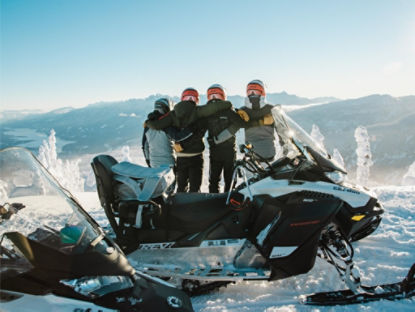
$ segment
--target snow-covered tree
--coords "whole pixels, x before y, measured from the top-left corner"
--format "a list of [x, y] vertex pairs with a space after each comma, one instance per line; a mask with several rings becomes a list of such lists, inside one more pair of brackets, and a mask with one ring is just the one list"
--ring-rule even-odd
[[403, 176], [402, 180], [402, 184], [405, 185], [415, 185], [415, 160], [410, 166], [408, 169], [408, 170], [404, 176]]
[[371, 151], [370, 148], [370, 139], [366, 128], [362, 126], [358, 126], [355, 131], [355, 137], [357, 144], [356, 155], [357, 153], [357, 163], [356, 178], [357, 182], [363, 185], [367, 185], [369, 181], [370, 172], [370, 168], [373, 164]]
[[121, 161], [133, 162], [132, 161], [130, 154], [130, 150], [129, 146], [123, 146], [121, 149]]
[[63, 161], [58, 158], [56, 147], [56, 132], [52, 129], [49, 136], [47, 142], [45, 139], [42, 144], [39, 148], [39, 152], [38, 159], [51, 173], [59, 182], [61, 185], [70, 191], [84, 191], [84, 180], [81, 176], [79, 166], [80, 160], [71, 161], [67, 160]]
[[326, 151], [324, 144], [324, 140], [325, 138], [320, 131], [319, 127], [317, 125], [313, 124], [310, 136], [315, 140], [324, 151]]
[[334, 161], [338, 163], [338, 164], [342, 166], [342, 168], [345, 168], [345, 165], [344, 160], [341, 154], [338, 150], [339, 149], [334, 148], [333, 151], [333, 153], [332, 157]]

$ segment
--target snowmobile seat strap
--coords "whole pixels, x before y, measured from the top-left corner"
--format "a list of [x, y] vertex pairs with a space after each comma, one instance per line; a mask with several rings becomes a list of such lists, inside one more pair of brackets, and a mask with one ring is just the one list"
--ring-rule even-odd
[[150, 177], [160, 177], [168, 173], [172, 169], [168, 166], [164, 166], [157, 168], [151, 168], [145, 167], [135, 164], [128, 162], [121, 162], [112, 166], [111, 169], [114, 173], [119, 175], [126, 176], [136, 179], [144, 179]]

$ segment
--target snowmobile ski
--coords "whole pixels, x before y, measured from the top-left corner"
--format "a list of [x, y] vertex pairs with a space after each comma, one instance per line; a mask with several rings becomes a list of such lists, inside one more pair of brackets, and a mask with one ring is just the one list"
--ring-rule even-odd
[[309, 305], [343, 305], [364, 303], [386, 299], [387, 300], [398, 300], [408, 298], [415, 296], [415, 282], [414, 278], [415, 272], [415, 262], [409, 271], [407, 276], [401, 282], [372, 286], [360, 286], [361, 293], [354, 293], [350, 290], [345, 290], [325, 292], [316, 293], [305, 297], [304, 304]]

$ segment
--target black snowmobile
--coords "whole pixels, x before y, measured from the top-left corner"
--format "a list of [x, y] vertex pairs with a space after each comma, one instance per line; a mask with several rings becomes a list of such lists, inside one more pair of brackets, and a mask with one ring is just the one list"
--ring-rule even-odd
[[0, 151], [0, 291], [1, 311], [158, 311], [193, 311], [190, 300], [186, 294], [169, 284], [134, 269], [118, 246], [104, 232], [100, 227], [82, 208], [69, 192], [63, 189], [59, 184], [28, 150], [21, 148], [8, 148]]
[[[242, 180], [233, 186], [229, 193], [216, 194], [194, 193], [172, 193], [174, 176], [171, 168], [146, 168], [126, 162], [119, 163], [110, 155], [100, 155], [93, 158], [92, 165], [96, 178], [99, 198], [120, 246], [127, 254], [134, 267], [151, 275], [168, 279], [192, 294], [198, 294], [230, 282], [242, 280], [276, 280], [308, 272], [313, 267], [317, 255], [336, 267], [335, 268], [352, 293], [321, 294], [307, 297], [306, 304], [333, 304], [353, 302], [352, 295], [362, 301], [367, 293], [372, 299], [380, 297], [361, 285], [358, 270], [354, 267], [352, 241], [360, 240], [375, 231], [381, 221], [381, 216], [384, 210], [374, 194], [365, 188], [344, 182], [345, 170], [339, 165], [300, 127], [281, 110], [280, 106], [272, 110], [275, 125], [284, 153], [283, 157], [272, 163], [268, 163], [255, 153], [249, 145], [241, 145], [242, 159], [237, 161], [233, 181]], [[384, 290], [383, 297], [395, 298], [396, 293]], [[413, 281], [406, 283], [412, 287], [406, 295], [413, 295]]]

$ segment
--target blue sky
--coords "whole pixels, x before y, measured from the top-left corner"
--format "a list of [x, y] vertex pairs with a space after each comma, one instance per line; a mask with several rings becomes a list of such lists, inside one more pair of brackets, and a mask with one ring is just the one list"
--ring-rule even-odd
[[276, 1], [213, 0], [209, 1], [162, 0], [156, 1], [60, 0], [46, 1], [1, 0], [1, 109], [52, 109], [65, 106], [79, 107], [101, 101], [114, 101], [144, 97], [157, 93], [178, 96], [185, 87], [193, 86], [203, 93], [210, 84], [219, 83], [225, 86], [230, 94], [244, 94], [246, 83], [253, 79], [261, 79], [268, 85], [268, 92], [286, 92], [306, 97], [331, 96], [350, 98], [379, 93], [397, 96], [415, 94], [415, 1], [381, 0], [317, 1]]

